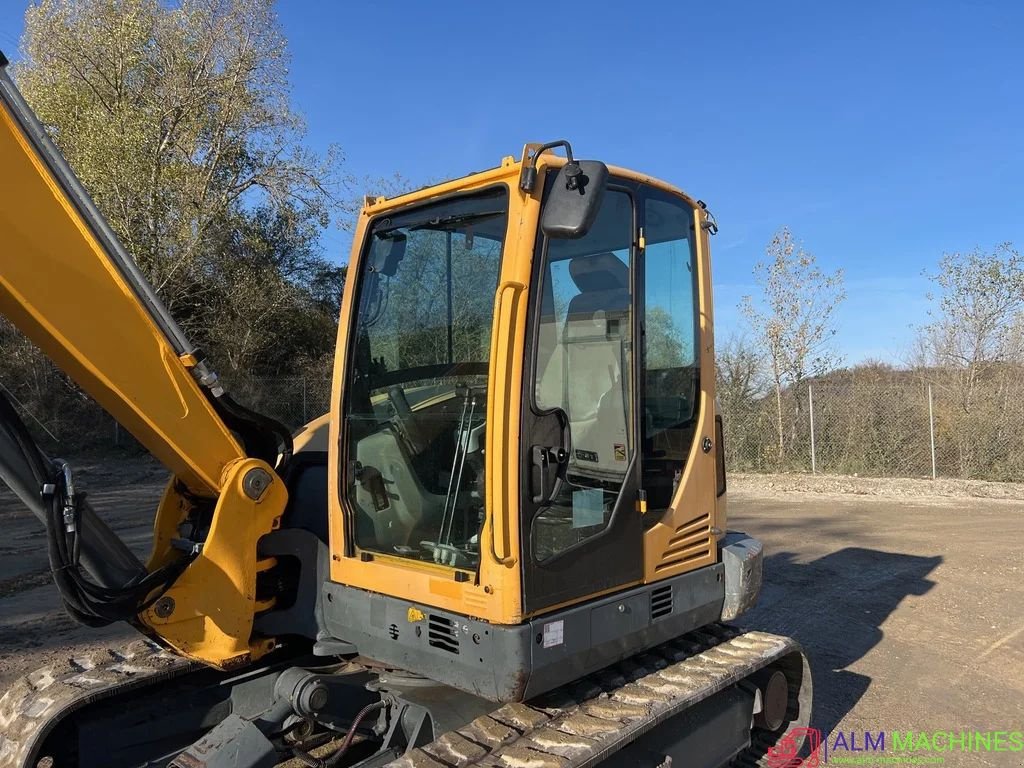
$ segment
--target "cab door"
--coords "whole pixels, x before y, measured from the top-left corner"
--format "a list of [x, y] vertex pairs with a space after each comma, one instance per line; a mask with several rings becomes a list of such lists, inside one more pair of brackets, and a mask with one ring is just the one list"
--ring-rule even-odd
[[528, 616], [594, 594], [639, 582], [643, 576], [642, 517], [637, 511], [640, 471], [638, 444], [636, 284], [637, 189], [631, 183], [611, 181], [590, 232], [580, 239], [550, 239], [539, 235], [533, 264], [521, 430], [521, 540], [524, 611]]

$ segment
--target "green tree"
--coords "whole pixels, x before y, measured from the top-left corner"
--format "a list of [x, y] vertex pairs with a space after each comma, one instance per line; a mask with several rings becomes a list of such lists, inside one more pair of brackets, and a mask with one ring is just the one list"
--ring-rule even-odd
[[307, 225], [297, 232], [285, 206], [284, 211], [263, 208], [219, 222], [211, 232], [220, 257], [206, 282], [205, 309], [209, 322], [205, 335], [226, 370], [236, 372], [258, 371], [261, 375], [282, 375], [305, 369], [333, 351], [341, 290], [343, 285], [343, 269], [325, 262], [319, 254], [316, 228]]
[[43, 0], [26, 11], [21, 60], [14, 70], [20, 88], [140, 267], [187, 331], [215, 356], [222, 351], [230, 368], [278, 369], [272, 350], [288, 351], [281, 339], [268, 334], [301, 322], [308, 308], [337, 309], [336, 290], [343, 273], [322, 258], [316, 245], [317, 230], [328, 225], [346, 187], [336, 148], [319, 157], [303, 147], [304, 124], [290, 106], [286, 44], [270, 0], [186, 0], [170, 5], [154, 0]]

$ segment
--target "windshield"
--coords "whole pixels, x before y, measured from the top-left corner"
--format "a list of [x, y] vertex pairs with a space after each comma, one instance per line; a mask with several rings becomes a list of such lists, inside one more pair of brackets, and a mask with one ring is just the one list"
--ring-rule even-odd
[[346, 488], [355, 521], [356, 544], [365, 549], [472, 569], [478, 564], [478, 536], [483, 517], [483, 445], [488, 365], [494, 301], [507, 222], [508, 191], [500, 188], [469, 196], [462, 196], [376, 220], [368, 234], [368, 248], [358, 276], [359, 307], [355, 321], [353, 357], [348, 368], [346, 415], [348, 454]]

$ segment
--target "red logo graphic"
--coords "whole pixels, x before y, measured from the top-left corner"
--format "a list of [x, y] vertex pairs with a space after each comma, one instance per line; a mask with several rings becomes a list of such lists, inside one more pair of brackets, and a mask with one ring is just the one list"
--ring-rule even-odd
[[[769, 748], [767, 754], [767, 762], [768, 768], [818, 768], [821, 764], [820, 754], [821, 746], [821, 731], [817, 729], [804, 727], [797, 727], [789, 730], [778, 742], [775, 746]], [[810, 748], [810, 754], [806, 757], [802, 758], [798, 756], [805, 739]]]

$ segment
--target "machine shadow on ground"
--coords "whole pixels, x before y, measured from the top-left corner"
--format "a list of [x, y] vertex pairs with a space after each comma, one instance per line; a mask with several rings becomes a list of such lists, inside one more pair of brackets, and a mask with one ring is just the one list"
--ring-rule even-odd
[[767, 556], [764, 565], [764, 588], [758, 606], [738, 622], [745, 627], [794, 637], [801, 643], [811, 662], [813, 682], [813, 701], [812, 726], [827, 735], [857, 703], [872, 683], [872, 678], [846, 669], [882, 642], [884, 635], [881, 626], [907, 596], [925, 594], [936, 584], [927, 577], [944, 559], [940, 556], [926, 557], [855, 547], [848, 547], [807, 562], [800, 562], [793, 552], [781, 552]]

